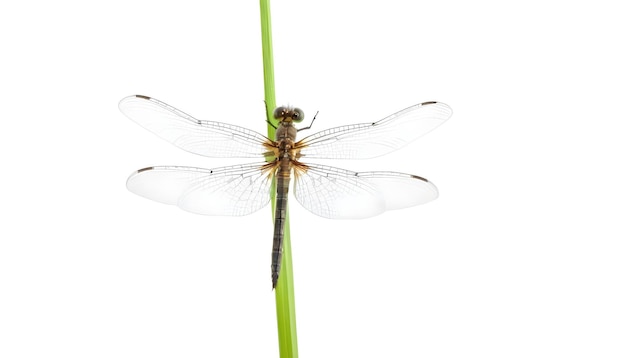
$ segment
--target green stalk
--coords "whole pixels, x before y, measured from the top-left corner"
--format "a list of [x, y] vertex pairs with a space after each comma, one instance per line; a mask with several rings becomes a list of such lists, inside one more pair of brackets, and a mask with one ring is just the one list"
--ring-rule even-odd
[[[289, 223], [289, 215], [287, 211], [284, 233], [282, 263], [275, 294], [280, 358], [298, 358], [295, 310], [295, 299], [293, 287], [293, 277], [291, 251]], [[264, 80], [266, 115], [268, 121], [273, 121], [272, 113], [276, 105], [276, 100], [274, 84], [274, 75], [270, 9], [268, 0], [260, 0]], [[276, 183], [274, 180], [271, 193], [272, 209], [272, 216], [275, 212], [275, 205]], [[275, 138], [275, 128], [268, 124], [268, 138]]]

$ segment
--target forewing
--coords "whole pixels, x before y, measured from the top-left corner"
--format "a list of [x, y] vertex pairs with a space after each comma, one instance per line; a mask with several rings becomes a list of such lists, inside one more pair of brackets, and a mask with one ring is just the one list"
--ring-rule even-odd
[[400, 209], [426, 203], [437, 198], [438, 192], [436, 186], [423, 178], [413, 175], [401, 173], [380, 171], [359, 173], [333, 167], [318, 165], [306, 165], [302, 164], [295, 169], [294, 194], [298, 202], [314, 214], [327, 218], [336, 219], [356, 219], [365, 218], [377, 215], [387, 210]]
[[131, 192], [155, 201], [172, 205], [177, 205], [184, 210], [203, 215], [239, 216], [251, 214], [267, 205], [270, 199], [270, 190], [274, 167], [271, 163], [229, 166], [213, 169], [173, 166], [160, 166], [145, 168], [135, 172], [127, 179], [127, 187]]
[[273, 143], [267, 137], [246, 128], [219, 122], [199, 120], [156, 99], [145, 96], [137, 95], [123, 98], [119, 104], [120, 110], [130, 119], [165, 140], [187, 151], [197, 154], [210, 157], [235, 157], [260, 158], [267, 154], [268, 149], [265, 145]]
[[381, 120], [374, 122], [336, 127], [313, 134], [296, 143], [296, 147], [301, 148], [301, 155], [305, 158], [346, 159], [360, 159], [377, 157], [389, 153], [402, 147], [434, 129], [446, 121], [452, 114], [451, 108], [445, 104], [438, 102], [425, 102], [405, 109]]

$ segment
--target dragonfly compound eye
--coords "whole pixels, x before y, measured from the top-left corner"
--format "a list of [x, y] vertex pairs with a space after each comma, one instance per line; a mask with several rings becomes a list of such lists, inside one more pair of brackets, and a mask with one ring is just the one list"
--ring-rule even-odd
[[280, 119], [284, 118], [287, 110], [286, 107], [284, 107], [280, 106], [282, 107], [277, 107], [274, 111], [273, 115], [275, 119]]
[[292, 120], [297, 123], [301, 122], [304, 118], [304, 114], [302, 110], [298, 108], [294, 108], [293, 111], [293, 113]]

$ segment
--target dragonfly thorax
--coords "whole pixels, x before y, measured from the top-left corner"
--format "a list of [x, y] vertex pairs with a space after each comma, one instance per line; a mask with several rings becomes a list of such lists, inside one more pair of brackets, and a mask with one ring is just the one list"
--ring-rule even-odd
[[278, 143], [278, 147], [284, 150], [289, 150], [293, 148], [297, 133], [297, 129], [290, 122], [286, 123], [285, 122], [281, 122], [275, 132], [276, 138], [275, 138]]

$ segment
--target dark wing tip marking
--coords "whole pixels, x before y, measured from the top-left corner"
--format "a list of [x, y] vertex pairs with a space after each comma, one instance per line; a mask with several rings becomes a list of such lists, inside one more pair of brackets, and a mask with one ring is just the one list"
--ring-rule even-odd
[[421, 180], [425, 182], [428, 182], [428, 180], [422, 177], [415, 175], [411, 175], [411, 177], [417, 179]]
[[145, 168], [144, 168], [137, 170], [137, 173], [140, 173], [145, 171], [152, 170], [155, 168], [153, 167], [147, 167]]
[[421, 103], [421, 105], [426, 105], [435, 104], [438, 102], [434, 101], [429, 101]]
[[141, 95], [134, 95], [138, 98], [144, 99], [146, 100], [150, 100], [151, 98], [147, 96]]

